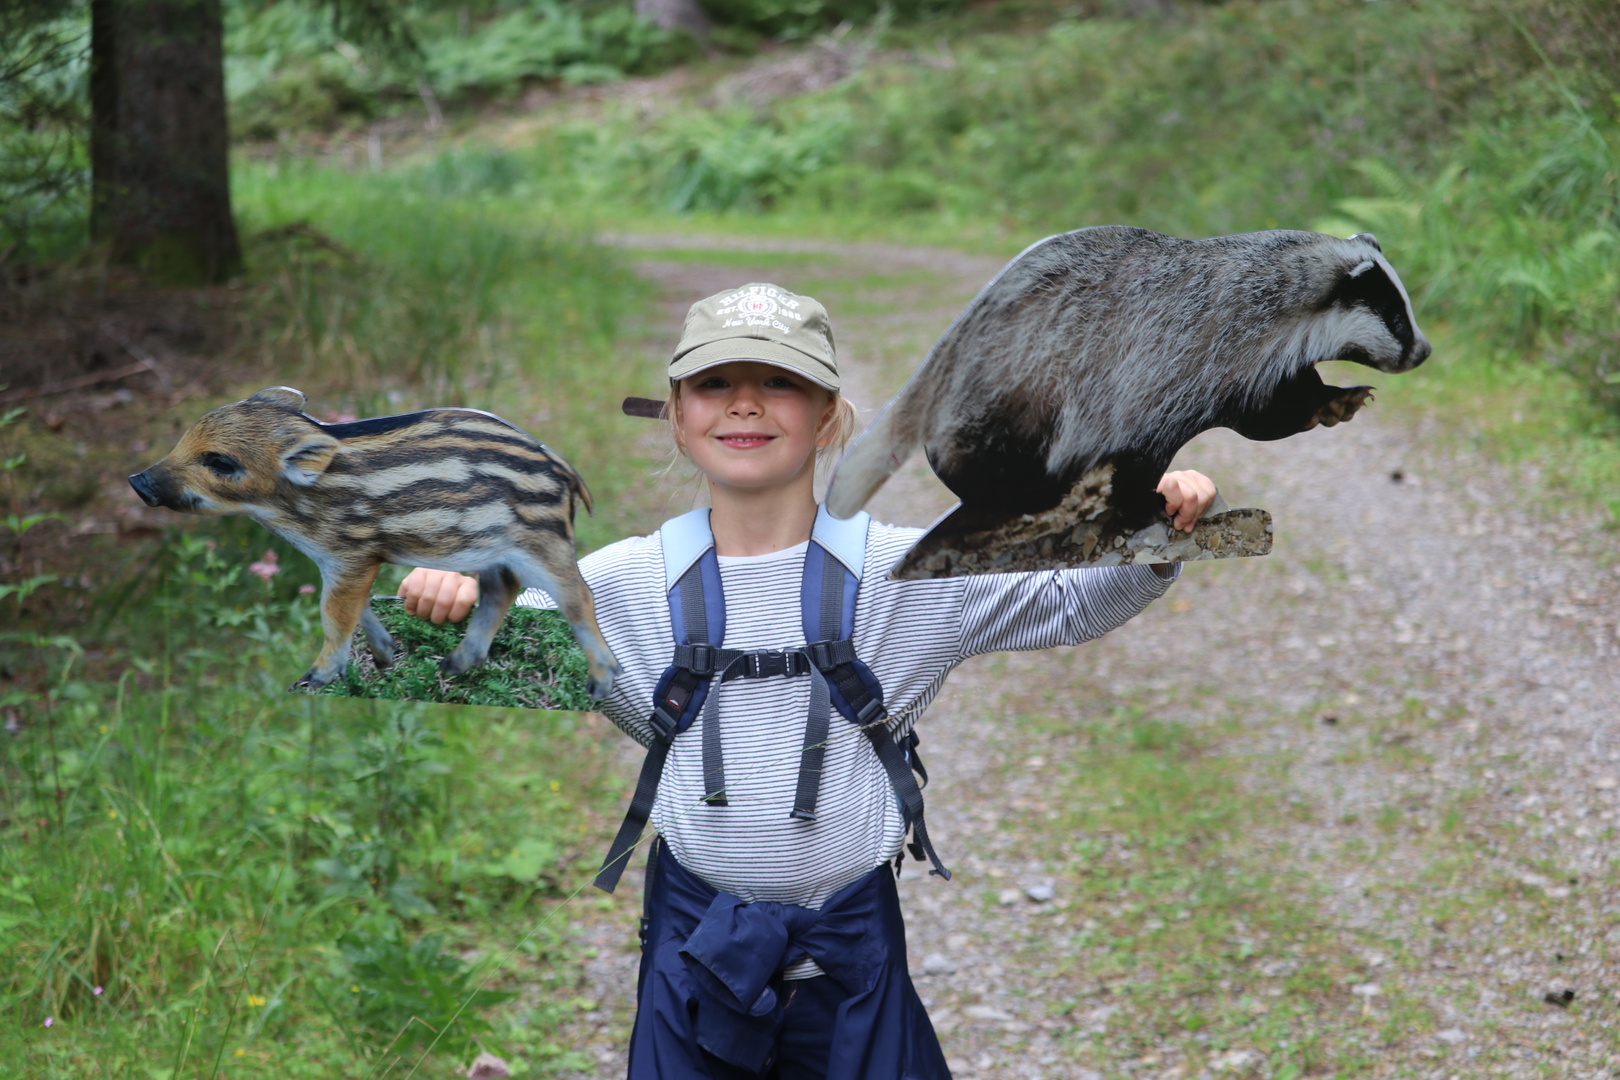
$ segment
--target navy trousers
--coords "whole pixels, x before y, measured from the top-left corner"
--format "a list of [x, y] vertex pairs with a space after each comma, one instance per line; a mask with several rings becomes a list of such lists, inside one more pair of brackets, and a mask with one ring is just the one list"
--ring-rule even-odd
[[[750, 903], [710, 887], [685, 869], [664, 848], [649, 868], [646, 929], [638, 988], [638, 1011], [630, 1045], [629, 1080], [822, 1080], [950, 1080], [943, 1052], [907, 972], [904, 931], [892, 872], [883, 865], [834, 895], [821, 910], [767, 902]], [[826, 973], [810, 980], [782, 980], [781, 969], [808, 956]]]

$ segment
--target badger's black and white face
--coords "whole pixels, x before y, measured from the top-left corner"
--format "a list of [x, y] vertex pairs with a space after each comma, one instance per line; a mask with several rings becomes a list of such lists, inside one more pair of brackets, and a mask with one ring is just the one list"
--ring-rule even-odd
[[1366, 232], [1323, 248], [1325, 278], [1315, 311], [1307, 321], [1303, 359], [1310, 363], [1333, 359], [1357, 362], [1387, 373], [1407, 372], [1422, 363], [1432, 353], [1430, 344], [1417, 327], [1408, 295], [1395, 271], [1384, 256], [1376, 237]]

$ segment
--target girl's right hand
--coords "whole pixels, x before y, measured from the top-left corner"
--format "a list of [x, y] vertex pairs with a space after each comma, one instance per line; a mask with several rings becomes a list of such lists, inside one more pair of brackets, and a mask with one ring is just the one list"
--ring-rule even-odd
[[412, 570], [401, 583], [396, 595], [404, 598], [406, 611], [437, 624], [462, 621], [472, 609], [478, 599], [478, 587], [476, 578], [453, 572], [428, 569], [419, 567]]

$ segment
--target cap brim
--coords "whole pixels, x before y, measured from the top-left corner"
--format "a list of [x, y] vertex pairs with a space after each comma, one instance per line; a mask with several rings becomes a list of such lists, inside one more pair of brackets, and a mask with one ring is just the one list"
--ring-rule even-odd
[[840, 383], [837, 372], [818, 360], [789, 346], [765, 338], [730, 338], [701, 345], [678, 357], [669, 367], [669, 377], [672, 383], [725, 363], [744, 361], [756, 361], [789, 370], [830, 391], [838, 391]]

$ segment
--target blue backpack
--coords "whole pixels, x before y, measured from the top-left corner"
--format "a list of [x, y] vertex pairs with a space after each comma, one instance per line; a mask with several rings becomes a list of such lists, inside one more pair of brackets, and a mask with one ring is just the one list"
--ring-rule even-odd
[[629, 808], [594, 884], [611, 893], [648, 820], [667, 755], [674, 739], [702, 715], [705, 800], [714, 807], [727, 805], [715, 680], [809, 676], [813, 688], [791, 818], [813, 823], [833, 709], [867, 736], [888, 775], [913, 838], [910, 848], [915, 859], [931, 862], [931, 873], [950, 879], [927, 837], [920, 784], [927, 784], [914, 730], [897, 742], [887, 725], [881, 687], [870, 669], [856, 657], [852, 640], [855, 605], [864, 565], [869, 515], [863, 512], [841, 522], [819, 507], [805, 561], [800, 591], [805, 647], [745, 652], [723, 648], [726, 611], [708, 509], [695, 510], [665, 523], [660, 530], [674, 643], [674, 657], [655, 687], [650, 722], [654, 734]]

